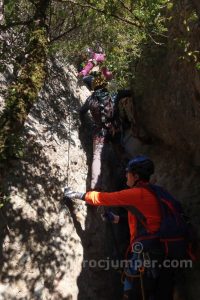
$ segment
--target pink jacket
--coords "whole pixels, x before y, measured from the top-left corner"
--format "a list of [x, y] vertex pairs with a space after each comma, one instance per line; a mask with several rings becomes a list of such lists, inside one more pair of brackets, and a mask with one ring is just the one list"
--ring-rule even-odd
[[[88, 75], [93, 68], [93, 67], [99, 63], [102, 63], [105, 59], [105, 54], [99, 53], [93, 53], [93, 55], [92, 59], [88, 60], [89, 61], [87, 63], [83, 69], [79, 74], [79, 76], [83, 76], [83, 77]], [[102, 67], [101, 70], [102, 75], [104, 76], [106, 80], [110, 81], [113, 77], [112, 72], [109, 71], [107, 67]]]

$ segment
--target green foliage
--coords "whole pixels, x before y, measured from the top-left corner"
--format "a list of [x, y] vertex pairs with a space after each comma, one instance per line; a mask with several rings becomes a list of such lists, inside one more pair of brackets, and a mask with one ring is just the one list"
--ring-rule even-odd
[[10, 200], [10, 196], [6, 193], [1, 190], [0, 191], [0, 209], [2, 209]]
[[[174, 21], [171, 22], [172, 24], [176, 29], [177, 30], [173, 32], [173, 36], [171, 40], [171, 47], [173, 47], [177, 50], [178, 56], [178, 60], [185, 63], [192, 64], [194, 68], [198, 69], [198, 64], [200, 60], [200, 58], [199, 43], [197, 39], [193, 37], [194, 33], [197, 29], [198, 19], [196, 12], [192, 6], [187, 6], [187, 10], [184, 6], [183, 3], [182, 4], [179, 8], [180, 13], [179, 13], [178, 17], [174, 18]], [[178, 10], [178, 4], [176, 8], [176, 10]]]
[[20, 135], [29, 112], [31, 108], [38, 98], [38, 94], [43, 85], [46, 72], [45, 68], [47, 56], [47, 41], [46, 30], [43, 28], [39, 28], [36, 26], [35, 30], [31, 31], [29, 35], [29, 42], [26, 50], [28, 54], [25, 64], [20, 68], [20, 74], [16, 83], [11, 84], [8, 90], [8, 96], [6, 100], [6, 104], [0, 120], [0, 161], [7, 160], [11, 157], [21, 158], [23, 155], [23, 144]]
[[196, 64], [196, 68], [199, 72], [200, 70], [200, 62], [197, 62]]
[[[162, 14], [170, 1], [165, 0], [143, 1], [118, 1], [114, 0], [110, 1], [93, 1], [79, 2], [82, 6], [76, 6], [76, 22], [82, 26], [76, 30], [74, 34], [71, 34], [67, 40], [63, 40], [51, 46], [51, 52], [59, 52], [68, 60], [74, 61], [88, 47], [94, 47], [98, 44], [102, 45], [106, 52], [107, 56], [107, 64], [114, 73], [119, 87], [127, 86], [129, 79], [133, 76], [132, 67], [133, 62], [138, 60], [141, 54], [143, 44], [151, 40], [159, 44], [160, 40], [163, 40], [163, 35], [166, 31], [166, 21]], [[62, 4], [63, 10], [66, 4]], [[89, 2], [90, 8], [86, 7]]]
[[[142, 46], [150, 40], [157, 44], [163, 43], [163, 36], [167, 33], [166, 20], [167, 20], [166, 13], [171, 7], [173, 3], [169, 0], [127, 0], [123, 1], [119, 0], [100, 0], [76, 1], [76, 4], [70, 1], [62, 1], [52, 0], [49, 8], [46, 20], [47, 20], [50, 41], [56, 41], [50, 44], [50, 53], [55, 53], [60, 52], [68, 61], [70, 58], [73, 63], [85, 48], [93, 46], [97, 44], [101, 44], [107, 53], [107, 63], [115, 75], [116, 80], [120, 86], [126, 86], [132, 74], [132, 66], [140, 57], [142, 50]], [[21, 0], [17, 2], [12, 0], [6, 2], [6, 13], [7, 19], [19, 19], [24, 20], [30, 17], [33, 12], [33, 1]], [[20, 12], [24, 11], [23, 18]], [[18, 17], [14, 16], [17, 12]], [[71, 28], [75, 30], [70, 31]]]
[[19, 1], [13, 0], [4, 0], [4, 4], [5, 12], [4, 11], [6, 21], [7, 23], [11, 23], [19, 21], [25, 20], [31, 16], [31, 17], [33, 16], [34, 8], [32, 3], [30, 2], [32, 1], [24, 0], [17, 0]]
[[1, 150], [5, 149], [7, 151], [0, 151], [0, 161], [2, 162], [6, 160], [7, 160], [8, 156], [10, 158], [19, 159], [23, 158], [25, 153], [24, 146], [24, 142], [23, 138], [19, 135], [15, 134], [10, 134], [9, 139], [6, 140], [6, 149], [4, 148], [5, 144], [5, 143], [2, 145]]

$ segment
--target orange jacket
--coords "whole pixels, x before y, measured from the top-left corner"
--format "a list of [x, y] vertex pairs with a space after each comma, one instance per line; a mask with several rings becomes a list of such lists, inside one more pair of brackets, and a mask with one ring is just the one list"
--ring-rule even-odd
[[[113, 192], [109, 193], [105, 192], [94, 192], [96, 191], [87, 192], [85, 196], [85, 201], [89, 204], [99, 206], [99, 205], [108, 206], [133, 206], [139, 210], [146, 218], [147, 222], [147, 229], [149, 233], [154, 233], [159, 229], [161, 221], [161, 214], [159, 205], [158, 201], [154, 195], [150, 191], [143, 187], [136, 187], [128, 189], [117, 192]], [[135, 216], [128, 211], [128, 220], [130, 232], [130, 241], [133, 242], [137, 234], [137, 220]]]

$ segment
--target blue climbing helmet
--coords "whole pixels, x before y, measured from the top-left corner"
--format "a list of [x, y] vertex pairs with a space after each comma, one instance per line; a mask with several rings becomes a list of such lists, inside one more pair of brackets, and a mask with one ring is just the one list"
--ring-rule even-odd
[[150, 176], [154, 173], [154, 164], [152, 160], [148, 157], [143, 155], [138, 155], [129, 161], [126, 170], [128, 172], [135, 173], [139, 175], [140, 179], [144, 179], [149, 180]]

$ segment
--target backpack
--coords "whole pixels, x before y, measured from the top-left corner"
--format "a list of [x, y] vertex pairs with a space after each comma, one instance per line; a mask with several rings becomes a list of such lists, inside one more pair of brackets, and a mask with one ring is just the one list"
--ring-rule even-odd
[[110, 94], [106, 89], [97, 89], [92, 95], [92, 100], [90, 106], [90, 110], [94, 119], [95, 123], [101, 128], [106, 130], [107, 134], [109, 134], [113, 136], [118, 127], [117, 123], [114, 117], [114, 100]]
[[183, 210], [181, 203], [177, 201], [174, 197], [161, 187], [153, 184], [149, 184], [140, 186], [146, 188], [156, 196], [160, 206], [161, 212], [161, 222], [159, 230], [153, 235], [147, 232], [146, 219], [144, 215], [136, 209], [132, 207], [126, 207], [128, 211], [129, 211], [136, 216], [139, 225], [138, 230], [138, 235], [134, 242], [141, 242], [143, 245], [144, 251], [150, 250], [153, 245], [157, 244], [161, 249], [165, 256], [172, 259], [181, 259], [190, 258], [195, 261], [196, 257], [195, 249], [197, 245], [197, 235], [195, 229], [184, 215]]
[[112, 121], [113, 116], [114, 112], [114, 102], [111, 96], [107, 90], [100, 89], [95, 92], [95, 96], [97, 99], [99, 104], [100, 112], [101, 110], [101, 115], [102, 123], [106, 123]]

